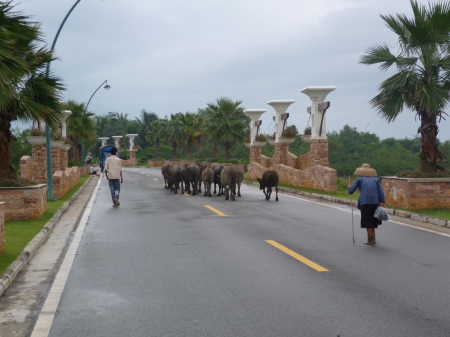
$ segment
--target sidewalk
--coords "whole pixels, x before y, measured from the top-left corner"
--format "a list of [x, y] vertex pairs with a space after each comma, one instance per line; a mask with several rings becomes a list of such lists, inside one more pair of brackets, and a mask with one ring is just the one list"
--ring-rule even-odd
[[62, 207], [27, 246], [18, 258], [5, 272], [0, 279], [0, 283], [2, 295], [0, 299], [0, 336], [26, 336], [35, 323], [34, 314], [40, 310], [51, 286], [71, 240], [80, 220], [84, 210], [98, 181], [97, 177], [92, 176]]

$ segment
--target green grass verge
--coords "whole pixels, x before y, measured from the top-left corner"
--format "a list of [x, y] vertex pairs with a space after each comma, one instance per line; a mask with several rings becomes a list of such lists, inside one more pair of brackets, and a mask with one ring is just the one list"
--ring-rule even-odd
[[25, 247], [36, 235], [66, 201], [68, 201], [79, 188], [84, 184], [88, 177], [80, 177], [80, 182], [63, 197], [61, 199], [54, 201], [47, 201], [47, 210], [39, 220], [6, 221], [5, 224], [5, 244], [4, 251], [0, 255], [0, 276], [8, 267], [22, 252]]
[[[298, 190], [306, 192], [332, 196], [348, 199], [350, 197], [345, 186], [344, 182], [338, 183], [338, 189], [337, 194], [328, 193], [323, 191], [305, 188], [283, 184], [279, 184], [280, 187], [284, 187], [289, 188], [294, 190]], [[431, 208], [427, 209], [415, 210], [401, 209], [410, 212], [420, 214], [442, 219], [450, 220], [450, 209], [445, 209]], [[352, 196], [352, 200], [357, 200], [359, 196], [359, 192], [357, 190]], [[257, 182], [257, 180], [249, 179], [247, 172], [244, 176], [244, 179], [250, 181]], [[388, 204], [385, 205], [388, 207], [393, 207]]]

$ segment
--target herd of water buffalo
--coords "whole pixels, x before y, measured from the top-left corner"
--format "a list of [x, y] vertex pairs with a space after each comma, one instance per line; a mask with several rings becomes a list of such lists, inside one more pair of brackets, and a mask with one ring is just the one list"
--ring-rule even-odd
[[[240, 189], [244, 176], [244, 172], [240, 170], [235, 166], [225, 166], [221, 164], [195, 162], [190, 164], [174, 165], [167, 163], [162, 166], [162, 174], [164, 178], [164, 188], [171, 190], [177, 195], [179, 189], [183, 193], [187, 193], [192, 195], [196, 195], [202, 192], [201, 186], [203, 181], [204, 187], [204, 196], [211, 196], [212, 185], [214, 184], [214, 190], [213, 194], [216, 194], [216, 186], [218, 186], [218, 196], [225, 195], [225, 200], [230, 200], [235, 201], [236, 191], [238, 196], [241, 197]], [[264, 172], [262, 177], [258, 179], [260, 186], [264, 193], [266, 200], [270, 200], [270, 196], [272, 192], [272, 187], [275, 187], [276, 197], [275, 201], [278, 201], [278, 187], [279, 177], [276, 171], [269, 170]]]

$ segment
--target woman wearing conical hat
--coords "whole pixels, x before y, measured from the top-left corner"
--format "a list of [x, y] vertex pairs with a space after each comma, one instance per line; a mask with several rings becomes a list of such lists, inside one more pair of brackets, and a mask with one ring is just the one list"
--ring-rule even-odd
[[357, 206], [361, 213], [361, 228], [367, 228], [368, 240], [365, 244], [372, 245], [376, 244], [375, 235], [375, 230], [381, 223], [381, 221], [373, 216], [378, 206], [385, 207], [385, 197], [375, 169], [371, 168], [369, 164], [364, 164], [355, 170], [355, 175], [359, 176], [352, 186], [348, 185], [348, 193], [353, 194], [359, 187], [360, 193]]

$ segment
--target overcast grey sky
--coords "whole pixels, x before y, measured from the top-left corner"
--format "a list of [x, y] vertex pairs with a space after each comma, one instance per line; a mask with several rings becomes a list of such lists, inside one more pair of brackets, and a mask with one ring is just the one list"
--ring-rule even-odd
[[[99, 90], [90, 103], [89, 110], [101, 116], [111, 112], [127, 113], [130, 118], [137, 117], [142, 109], [164, 116], [179, 112], [194, 112], [221, 96], [243, 101], [243, 107], [250, 109], [268, 109], [262, 116], [262, 133], [273, 132], [272, 116], [276, 113], [266, 102], [278, 99], [293, 99], [297, 102], [291, 106], [289, 122], [303, 131], [308, 121], [306, 109], [310, 104], [310, 99], [299, 91], [308, 86], [337, 86], [336, 90], [328, 95], [331, 106], [327, 113], [327, 131], [342, 129], [345, 124], [375, 133], [381, 138], [411, 138], [416, 134], [419, 123], [412, 111], [405, 111], [394, 123], [388, 124], [379, 118], [368, 102], [377, 94], [378, 85], [393, 72], [383, 73], [375, 66], [368, 67], [358, 63], [360, 57], [369, 46], [384, 42], [396, 49], [397, 43], [395, 36], [384, 24], [379, 15], [401, 13], [411, 16], [410, 0], [229, 0], [225, 1], [205, 0], [82, 0], [74, 10], [63, 28], [55, 49], [60, 60], [52, 63], [52, 71], [64, 79], [67, 88], [63, 98], [86, 102], [98, 86], [107, 78], [112, 90]], [[21, 10], [40, 23], [50, 46], [59, 26], [75, 0], [22, 0], [13, 2]], [[439, 139], [450, 140], [450, 119], [440, 124]]]

